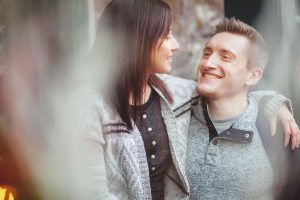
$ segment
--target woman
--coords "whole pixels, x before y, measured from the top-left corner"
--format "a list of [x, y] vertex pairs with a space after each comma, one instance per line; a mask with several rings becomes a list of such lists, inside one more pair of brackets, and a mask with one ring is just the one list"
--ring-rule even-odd
[[[95, 51], [104, 58], [113, 54], [114, 63], [109, 63], [117, 68], [109, 94], [105, 102], [110, 102], [110, 106], [100, 101], [93, 105], [103, 111], [100, 115], [101, 123], [93, 124], [93, 139], [103, 144], [95, 147], [92, 158], [95, 168], [95, 184], [101, 178], [104, 182], [94, 185], [98, 199], [185, 199], [188, 195], [188, 189], [184, 169], [184, 161], [190, 113], [190, 108], [195, 82], [176, 78], [163, 77], [164, 81], [154, 73], [169, 73], [171, 69], [172, 55], [180, 47], [171, 32], [172, 17], [169, 6], [164, 2], [156, 0], [151, 1], [129, 0], [117, 0], [109, 3], [102, 15], [99, 22], [98, 39], [95, 46]], [[86, 95], [92, 98], [91, 92]], [[97, 116], [97, 110], [92, 115]], [[107, 180], [108, 184], [103, 185]], [[106, 51], [101, 50], [105, 47]]]
[[157, 76], [156, 73], [169, 73], [171, 69], [172, 55], [180, 47], [172, 34], [171, 29], [172, 20], [170, 8], [167, 4], [159, 0], [142, 1], [138, 0], [113, 0], [108, 4], [100, 18], [98, 36], [94, 49], [100, 61], [109, 62], [109, 66], [117, 69], [113, 75], [108, 94], [102, 100], [93, 89], [82, 89], [80, 95], [85, 96], [83, 101], [86, 106], [82, 115], [84, 119], [80, 122], [85, 130], [88, 143], [85, 147], [88, 155], [86, 164], [89, 168], [89, 179], [92, 179], [93, 199], [188, 199], [189, 189], [185, 173], [185, 163], [186, 145], [190, 116], [191, 105], [197, 95], [193, 93], [196, 82], [164, 75]]

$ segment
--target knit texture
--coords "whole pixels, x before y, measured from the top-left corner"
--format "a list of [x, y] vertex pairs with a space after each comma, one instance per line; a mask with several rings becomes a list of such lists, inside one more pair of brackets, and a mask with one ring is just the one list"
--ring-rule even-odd
[[[208, 129], [203, 114], [202, 108], [199, 104], [193, 107], [193, 115], [191, 121], [188, 146], [187, 169], [187, 174], [191, 189], [191, 194], [190, 199], [194, 200], [203, 199], [229, 199], [233, 200], [246, 199], [272, 199], [271, 192], [273, 177], [272, 170], [260, 138], [259, 134], [256, 129], [255, 124], [258, 108], [257, 103], [254, 98], [248, 97], [249, 105], [245, 112], [234, 122], [233, 128], [238, 130], [247, 131], [253, 131], [253, 137], [250, 143], [218, 137], [209, 142], [209, 138]], [[216, 139], [218, 143], [215, 146], [213, 143]]]
[[[151, 199], [151, 195], [149, 173], [148, 165], [143, 140], [137, 127], [135, 125], [133, 130], [128, 130], [118, 114], [91, 88], [81, 88], [78, 92], [76, 99], [80, 101], [83, 107], [79, 109], [79, 116], [80, 132], [86, 144], [84, 148], [85, 163], [87, 167], [87, 176], [89, 180], [89, 186], [94, 200], [100, 199], [145, 200]], [[160, 91], [153, 87], [160, 96], [161, 110], [169, 140], [170, 150], [172, 161], [166, 173], [165, 182], [165, 199], [188, 199], [189, 188], [185, 173], [185, 160], [188, 130], [190, 120], [192, 99], [194, 95], [195, 82], [182, 79], [171, 76], [160, 76], [167, 86], [174, 98], [174, 103], [170, 105]]]

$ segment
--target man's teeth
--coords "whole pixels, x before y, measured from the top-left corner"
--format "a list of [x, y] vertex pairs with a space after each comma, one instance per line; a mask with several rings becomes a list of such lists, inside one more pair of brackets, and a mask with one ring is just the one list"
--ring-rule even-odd
[[215, 75], [209, 74], [204, 74], [205, 77], [212, 79], [219, 79], [219, 77]]

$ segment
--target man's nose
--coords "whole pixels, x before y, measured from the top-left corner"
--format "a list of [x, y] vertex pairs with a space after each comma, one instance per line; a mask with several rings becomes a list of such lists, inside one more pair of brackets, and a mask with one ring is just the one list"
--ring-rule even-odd
[[216, 57], [213, 53], [210, 57], [209, 55], [209, 58], [206, 59], [205, 66], [207, 68], [216, 68], [218, 65], [218, 60], [217, 55]]

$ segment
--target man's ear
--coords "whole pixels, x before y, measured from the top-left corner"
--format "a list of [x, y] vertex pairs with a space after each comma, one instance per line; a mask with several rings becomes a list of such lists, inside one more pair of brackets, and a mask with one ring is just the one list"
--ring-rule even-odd
[[261, 68], [260, 68], [257, 67], [253, 68], [249, 70], [249, 74], [246, 82], [246, 85], [251, 86], [252, 86], [258, 83], [259, 81], [262, 77], [263, 73], [263, 69]]

